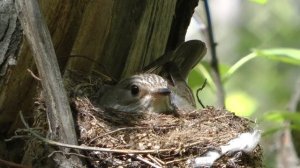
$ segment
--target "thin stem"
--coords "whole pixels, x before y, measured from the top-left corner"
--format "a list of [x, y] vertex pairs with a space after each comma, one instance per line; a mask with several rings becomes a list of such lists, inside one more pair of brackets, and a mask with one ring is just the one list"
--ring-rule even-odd
[[214, 68], [215, 66], [217, 70], [218, 68], [218, 61], [216, 51], [216, 44], [214, 40], [213, 30], [212, 25], [211, 17], [209, 7], [208, 0], [204, 0], [204, 3], [206, 16], [208, 29], [209, 43], [210, 48], [212, 57], [211, 64]]
[[202, 108], [206, 108], [205, 107], [200, 98], [199, 97], [199, 92], [203, 90], [206, 85], [207, 81], [206, 78], [205, 80], [201, 87], [197, 89], [196, 94], [197, 99], [199, 103], [202, 107]]
[[218, 62], [216, 50], [216, 44], [214, 40], [213, 31], [212, 25], [210, 12], [209, 7], [208, 0], [203, 0], [204, 2], [205, 11], [206, 15], [208, 31], [208, 37], [209, 47], [211, 52], [212, 60], [211, 58], [212, 76], [214, 81], [216, 85], [217, 93], [217, 106], [224, 107], [225, 107], [225, 94], [221, 79], [218, 64]]

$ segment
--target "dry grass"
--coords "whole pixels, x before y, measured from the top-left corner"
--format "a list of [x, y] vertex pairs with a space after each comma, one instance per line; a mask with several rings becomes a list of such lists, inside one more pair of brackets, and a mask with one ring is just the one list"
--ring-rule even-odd
[[[66, 83], [69, 93], [72, 108], [77, 126], [79, 144], [89, 146], [123, 150], [123, 153], [87, 151], [83, 153], [91, 167], [173, 167], [189, 167], [186, 160], [201, 156], [211, 149], [219, 150], [219, 146], [227, 144], [231, 139], [235, 138], [241, 133], [252, 131], [252, 122], [244, 118], [238, 117], [224, 109], [217, 109], [213, 107], [206, 107], [205, 109], [188, 112], [178, 112], [182, 115], [177, 116], [153, 113], [132, 113], [117, 111], [110, 109], [103, 110], [97, 103], [102, 91], [106, 88], [101, 80], [94, 77], [88, 79], [75, 73], [69, 73]], [[229, 154], [224, 156], [217, 160], [213, 167], [262, 167], [261, 154], [261, 148], [258, 146], [252, 154], [244, 154], [236, 159], [232, 163], [235, 154]], [[46, 122], [46, 118], [42, 119], [39, 118], [42, 124]], [[34, 126], [39, 128], [39, 123]], [[135, 151], [133, 155], [132, 151]]]

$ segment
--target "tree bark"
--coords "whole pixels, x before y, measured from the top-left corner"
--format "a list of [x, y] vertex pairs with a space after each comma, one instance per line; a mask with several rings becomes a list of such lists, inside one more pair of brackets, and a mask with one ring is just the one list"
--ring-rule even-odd
[[[48, 27], [56, 54], [61, 73], [63, 74], [66, 69], [76, 70], [88, 76], [95, 71], [106, 75], [118, 80], [122, 78], [139, 72], [147, 65], [167, 51], [175, 49], [179, 44], [183, 42], [186, 30], [194, 9], [197, 5], [198, 0], [184, 1], [186, 0], [132, 0], [128, 1], [120, 0], [95, 0], [91, 1], [83, 0], [67, 0], [63, 1], [59, 0], [40, 0], [38, 1]], [[36, 74], [36, 66], [29, 45], [26, 40], [21, 41], [21, 28], [16, 16], [16, 12], [14, 8], [13, 0], [0, 1], [1, 17], [6, 8], [1, 8], [5, 2], [10, 2], [10, 11], [6, 13], [8, 18], [5, 22], [1, 18], [0, 35], [5, 34], [5, 36], [0, 36], [1, 43], [6, 45], [0, 45], [0, 131], [2, 137], [9, 137], [18, 128], [22, 126], [17, 113], [21, 111], [27, 116], [33, 116], [33, 104], [39, 82], [33, 78], [27, 70], [30, 69]], [[11, 58], [16, 58], [17, 65], [12, 65]], [[3, 26], [7, 28], [8, 31], [3, 31]], [[10, 48], [6, 46], [16, 46]]]
[[19, 49], [22, 37], [22, 33], [19, 21], [17, 19], [17, 14], [12, 0], [8, 0], [0, 2], [0, 120], [1, 126], [0, 132], [8, 128], [9, 126], [5, 124], [8, 119], [14, 116], [8, 116], [5, 112], [5, 107], [1, 105], [4, 101], [5, 103], [9, 90], [7, 84], [10, 74], [12, 73], [10, 67], [16, 65], [17, 61], [17, 54], [16, 54]]
[[[6, 75], [2, 77], [1, 81], [3, 81], [0, 86], [0, 133], [5, 134], [11, 134], [16, 128], [21, 126], [20, 119], [16, 116], [21, 109], [25, 115], [31, 115], [33, 104], [38, 82], [34, 79], [31, 76], [26, 70], [29, 69], [36, 73], [36, 67], [26, 39], [21, 44], [18, 54], [13, 55], [17, 60], [17, 66], [9, 66], [7, 70]], [[65, 68], [66, 60], [69, 56], [68, 53], [70, 53], [80, 25], [85, 4], [85, 1], [76, 1], [68, 0], [64, 1], [56, 0], [40, 0], [39, 2], [50, 32], [60, 68], [62, 70]], [[15, 15], [16, 15], [13, 2], [11, 4]], [[21, 29], [20, 24], [18, 28]], [[8, 1], [2, 1], [3, 3]]]
[[[75, 129], [75, 126], [67, 96], [67, 93], [63, 85], [62, 77], [59, 68], [56, 55], [54, 49], [49, 31], [45, 23], [38, 4], [37, 0], [19, 0], [15, 2], [21, 24], [30, 46], [40, 76], [40, 80], [42, 85], [47, 107], [47, 113], [49, 124], [49, 132], [52, 139], [69, 144], [78, 145]], [[79, 157], [73, 156], [69, 159], [61, 154], [55, 154], [54, 156], [62, 165], [69, 165], [66, 167], [83, 167], [82, 163]], [[61, 150], [65, 152], [69, 152], [69, 149], [62, 148]]]

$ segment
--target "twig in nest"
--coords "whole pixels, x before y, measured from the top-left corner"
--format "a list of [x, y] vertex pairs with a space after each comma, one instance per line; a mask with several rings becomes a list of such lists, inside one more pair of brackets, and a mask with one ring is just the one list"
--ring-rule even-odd
[[102, 134], [96, 137], [89, 141], [91, 142], [87, 143], [90, 144], [97, 139], [102, 137], [108, 135], [121, 131], [128, 130], [143, 129], [151, 129], [148, 127], [126, 127], [124, 128], [119, 128], [115, 130], [108, 132], [104, 134]]
[[34, 74], [30, 69], [27, 69], [27, 70], [31, 75], [33, 78], [39, 81], [41, 81], [41, 79]]
[[207, 83], [207, 79], [205, 79], [205, 80], [201, 87], [197, 89], [196, 94], [197, 100], [202, 107], [202, 108], [206, 108], [205, 107], [202, 102], [200, 98], [199, 97], [199, 92], [203, 90]]
[[173, 163], [179, 162], [190, 159], [188, 158], [180, 158], [182, 159], [178, 159], [166, 162], [166, 165]]
[[151, 153], [168, 152], [174, 151], [177, 149], [173, 148], [169, 149], [149, 150], [139, 150], [121, 149], [102, 148], [97, 147], [83, 146], [73, 145], [62, 143], [47, 139], [39, 135], [33, 131], [32, 130], [25, 121], [22, 113], [21, 110], [19, 114], [21, 119], [21, 120], [24, 125], [32, 135], [43, 142], [48, 144], [50, 145], [63, 147], [76, 149], [90, 151], [94, 151], [107, 152], [114, 153], [133, 154], [147, 154]]
[[13, 141], [11, 140], [18, 139], [22, 139], [30, 137], [26, 135], [16, 135], [14, 136], [13, 136], [9, 138], [4, 140], [6, 142]]
[[70, 152], [66, 153], [62, 151], [55, 151], [51, 152], [48, 156], [48, 157], [52, 157], [55, 153], [61, 153], [63, 155], [74, 155], [84, 158], [91, 159], [91, 158], [84, 155], [83, 155], [76, 153], [72, 153]]
[[90, 140], [88, 144], [90, 144], [95, 141], [95, 140], [107, 135], [109, 135], [120, 131], [129, 130], [147, 129], [162, 129], [160, 130], [167, 129], [176, 128], [179, 126], [162, 126], [158, 127], [131, 127], [119, 128], [115, 130], [108, 132], [104, 134], [102, 134], [96, 137], [91, 140]]
[[[221, 115], [223, 116], [214, 117], [213, 119], [215, 120], [229, 117], [233, 118], [235, 116], [229, 115]], [[251, 120], [250, 119], [250, 121], [251, 121]]]
[[[23, 135], [29, 131], [26, 129], [22, 129], [20, 128], [14, 131], [14, 136], [9, 137], [11, 138], [5, 139], [3, 140], [6, 142], [7, 142], [11, 141], [15, 139], [22, 139], [31, 137], [28, 135]], [[31, 128], [34, 130], [38, 130], [41, 128]]]
[[183, 145], [183, 148], [188, 148], [194, 146], [195, 146], [204, 142], [205, 141], [210, 141], [214, 138], [210, 137], [202, 137], [198, 139], [198, 141], [191, 143], [185, 143], [187, 144]]
[[155, 168], [161, 168], [161, 166], [159, 166], [143, 158], [142, 156], [138, 155], [129, 154], [129, 156], [130, 156], [147, 164]]
[[156, 163], [157, 165], [162, 166], [162, 164], [166, 164], [157, 158], [152, 156], [153, 155], [147, 154], [147, 157]]

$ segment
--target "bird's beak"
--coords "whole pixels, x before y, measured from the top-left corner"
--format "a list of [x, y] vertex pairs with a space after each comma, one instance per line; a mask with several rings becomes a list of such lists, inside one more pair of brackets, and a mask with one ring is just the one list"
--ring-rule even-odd
[[162, 88], [158, 89], [154, 91], [153, 92], [154, 95], [164, 95], [165, 96], [170, 95], [171, 92], [169, 88]]

